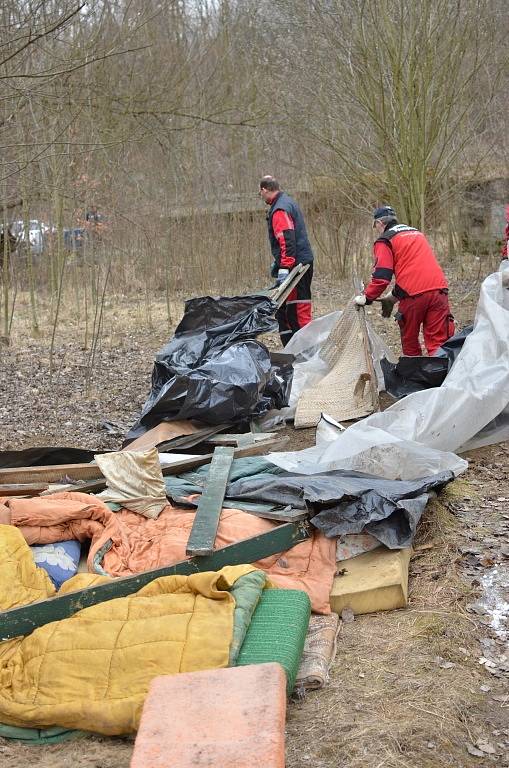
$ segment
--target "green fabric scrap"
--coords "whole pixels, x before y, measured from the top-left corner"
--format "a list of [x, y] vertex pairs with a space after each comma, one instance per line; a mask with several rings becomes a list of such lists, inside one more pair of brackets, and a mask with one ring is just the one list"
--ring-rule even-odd
[[264, 589], [267, 577], [264, 571], [256, 570], [242, 576], [238, 579], [230, 590], [230, 594], [234, 597], [236, 605], [234, 612], [234, 624], [232, 642], [230, 647], [229, 666], [235, 666], [240, 649], [243, 643], [254, 612]]
[[111, 511], [116, 512], [120, 511], [123, 508], [122, 505], [116, 502], [106, 501], [106, 505]]
[[106, 576], [111, 575], [107, 573], [102, 566], [102, 564], [105, 554], [111, 549], [113, 545], [113, 541], [109, 538], [103, 545], [95, 554], [93, 560], [93, 568], [94, 572]]

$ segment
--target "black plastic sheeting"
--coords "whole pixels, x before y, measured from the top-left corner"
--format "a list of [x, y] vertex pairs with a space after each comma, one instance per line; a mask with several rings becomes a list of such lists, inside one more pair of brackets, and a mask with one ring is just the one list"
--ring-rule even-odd
[[473, 329], [473, 325], [466, 327], [452, 337], [431, 357], [419, 356], [408, 356], [400, 357], [397, 363], [392, 363], [383, 358], [380, 362], [384, 378], [384, 390], [395, 399], [399, 399], [408, 395], [422, 390], [441, 386], [460, 351], [466, 338]]
[[262, 501], [302, 509], [308, 509], [312, 516], [311, 523], [328, 537], [338, 537], [344, 534], [365, 532], [372, 535], [388, 548], [395, 549], [411, 546], [418, 522], [429, 499], [429, 491], [438, 491], [455, 478], [449, 471], [413, 481], [386, 480], [365, 474], [340, 470], [311, 476], [286, 474], [270, 477], [265, 474], [259, 477], [254, 476], [228, 484], [227, 493], [229, 499]]
[[289, 357], [279, 362], [273, 361], [267, 348], [254, 338], [260, 334], [275, 330], [277, 326], [274, 316], [276, 308], [271, 299], [261, 295], [236, 297], [199, 297], [186, 302], [184, 315], [171, 340], [156, 356], [152, 377], [152, 388], [139, 419], [127, 436], [127, 440], [139, 435], [164, 420], [193, 419], [209, 424], [237, 423], [275, 408], [279, 409], [287, 405], [293, 372]]
[[0, 468], [11, 468], [66, 464], [75, 463], [86, 463], [91, 462], [98, 451], [94, 451], [72, 447], [36, 447], [20, 450], [12, 450], [0, 451]]
[[467, 337], [473, 330], [473, 324], [465, 327], [451, 338], [438, 349], [434, 356], [436, 358], [447, 358], [449, 362], [449, 369], [451, 368], [458, 355], [462, 348], [464, 342]]
[[449, 370], [449, 362], [447, 357], [442, 358], [418, 356], [400, 357], [396, 364], [389, 362], [385, 357], [379, 362], [383, 373], [385, 390], [388, 394], [397, 399], [404, 397], [414, 392], [429, 388], [441, 386]]

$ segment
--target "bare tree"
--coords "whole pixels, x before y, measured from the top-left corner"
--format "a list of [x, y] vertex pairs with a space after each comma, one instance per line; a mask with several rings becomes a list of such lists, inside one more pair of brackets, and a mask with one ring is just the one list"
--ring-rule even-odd
[[[475, 147], [476, 161], [481, 159], [478, 137], [493, 111], [507, 60], [507, 47], [503, 41], [504, 8], [490, 0], [423, 0], [417, 4], [396, 0], [316, 0], [293, 6], [296, 30], [292, 44], [292, 69], [299, 74], [296, 96], [288, 96], [287, 109], [300, 122], [301, 136], [306, 127], [312, 142], [322, 147], [322, 159], [329, 158], [333, 174], [344, 180], [343, 187], [356, 204], [370, 204], [383, 198], [391, 200], [407, 221], [423, 227], [426, 214], [448, 199], [458, 167], [473, 169], [469, 149]], [[494, 147], [483, 147], [486, 156]], [[283, 3], [288, 14], [291, 5]]]

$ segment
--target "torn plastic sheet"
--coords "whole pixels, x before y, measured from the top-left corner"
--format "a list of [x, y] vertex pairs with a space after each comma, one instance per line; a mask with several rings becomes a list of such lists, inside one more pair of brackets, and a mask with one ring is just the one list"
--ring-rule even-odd
[[429, 499], [429, 491], [438, 491], [454, 478], [453, 472], [444, 472], [414, 481], [391, 481], [355, 472], [336, 471], [307, 477], [291, 474], [271, 475], [266, 473], [240, 479], [227, 485], [227, 497], [232, 500], [255, 501], [290, 506], [295, 509], [307, 509], [312, 516], [310, 522], [329, 538], [352, 533], [369, 533], [386, 546], [393, 549], [411, 546], [418, 522]]
[[152, 388], [139, 420], [129, 433], [127, 439], [137, 436], [163, 420], [194, 419], [210, 424], [232, 423], [241, 421], [274, 408], [281, 408], [287, 405], [292, 371], [291, 364], [287, 361], [273, 363], [268, 349], [254, 338], [277, 327], [274, 319], [275, 305], [266, 296], [237, 297], [201, 297], [186, 302], [184, 315], [171, 340], [156, 356], [152, 377]]
[[[441, 387], [422, 391], [408, 396], [382, 413], [376, 413], [353, 425], [324, 448], [320, 446], [298, 452], [274, 453], [269, 455], [270, 460], [287, 471], [314, 474], [335, 469], [354, 469], [387, 478], [413, 479], [448, 469], [458, 474], [467, 468], [467, 463], [453, 453], [466, 445], [507, 408], [509, 403], [509, 290], [502, 284], [509, 281], [508, 273], [498, 272], [487, 277], [482, 284], [473, 331], [467, 338], [452, 368]], [[496, 432], [498, 439], [508, 439], [503, 425]]]
[[[458, 475], [467, 469], [467, 462], [451, 452], [445, 452], [423, 446], [413, 441], [401, 439], [384, 430], [364, 424], [370, 418], [349, 427], [331, 442], [295, 452], [275, 452], [268, 455], [269, 460], [286, 471], [307, 475], [312, 475], [339, 469], [357, 471], [392, 480], [412, 480], [448, 470]], [[361, 431], [355, 428], [365, 425]]]
[[325, 444], [335, 440], [341, 433], [345, 431], [345, 427], [327, 414], [322, 414], [321, 418], [316, 428], [316, 435], [315, 439], [316, 445]]

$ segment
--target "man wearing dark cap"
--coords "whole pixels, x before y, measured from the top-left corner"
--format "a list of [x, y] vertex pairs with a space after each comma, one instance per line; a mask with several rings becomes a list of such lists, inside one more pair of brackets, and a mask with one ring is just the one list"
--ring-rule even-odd
[[295, 333], [310, 322], [312, 318], [311, 285], [313, 270], [313, 254], [308, 237], [302, 212], [295, 200], [281, 190], [278, 182], [273, 176], [265, 176], [260, 180], [259, 190], [260, 196], [269, 207], [267, 218], [269, 240], [273, 258], [271, 276], [275, 278], [279, 286], [297, 263], [309, 264], [309, 268], [276, 314], [280, 336], [283, 346], [287, 344]]
[[419, 335], [422, 326], [425, 347], [429, 355], [433, 355], [440, 346], [455, 333], [454, 320], [449, 307], [447, 280], [428, 241], [420, 231], [412, 227], [398, 223], [394, 209], [388, 205], [375, 209], [373, 216], [373, 226], [377, 235], [374, 245], [374, 268], [370, 282], [361, 294], [355, 297], [354, 302], [359, 306], [370, 304], [380, 296], [395, 276], [395, 285], [391, 295], [382, 299], [382, 314], [389, 318], [395, 303], [399, 302], [399, 310], [396, 315], [400, 328], [403, 354], [407, 356], [422, 356]]

